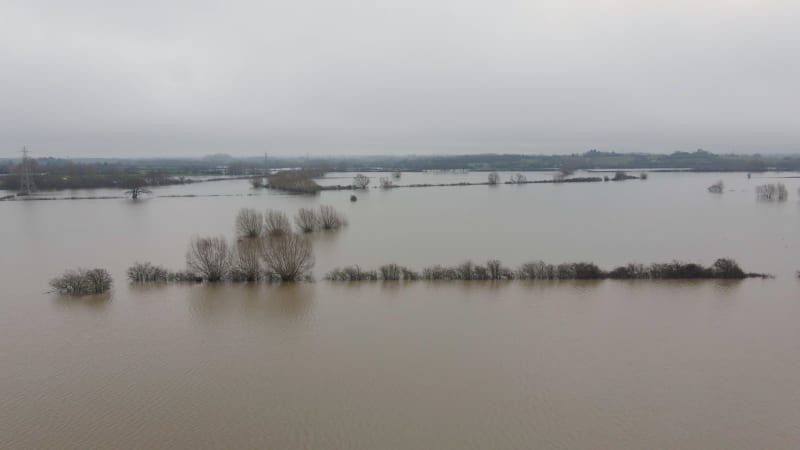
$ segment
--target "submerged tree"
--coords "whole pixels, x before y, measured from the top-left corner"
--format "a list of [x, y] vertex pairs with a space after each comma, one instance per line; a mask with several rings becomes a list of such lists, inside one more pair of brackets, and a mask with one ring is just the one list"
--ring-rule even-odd
[[330, 230], [337, 229], [347, 224], [343, 216], [336, 211], [332, 206], [322, 205], [319, 208], [318, 219], [320, 227], [325, 230]]
[[711, 193], [722, 193], [724, 190], [724, 184], [722, 180], [720, 180], [708, 187], [708, 191]]
[[491, 185], [497, 185], [499, 182], [499, 176], [497, 172], [492, 172], [487, 175], [488, 184]]
[[310, 242], [306, 238], [296, 234], [291, 233], [282, 236], [269, 239], [264, 246], [261, 253], [266, 269], [272, 276], [277, 277], [282, 281], [298, 281], [309, 276], [314, 264], [314, 259]]
[[261, 260], [264, 244], [264, 240], [260, 238], [256, 239], [241, 240], [237, 242], [232, 255], [232, 269], [231, 273], [234, 280], [254, 282], [259, 280], [263, 274], [263, 270]]
[[393, 182], [390, 178], [386, 177], [382, 177], [379, 179], [380, 187], [383, 189], [389, 189], [393, 187]]
[[774, 200], [783, 201], [788, 198], [788, 191], [783, 183], [778, 183], [774, 184], [764, 184], [757, 187], [756, 190], [757, 198], [761, 200], [774, 201]]
[[369, 177], [359, 173], [354, 177], [353, 182], [353, 186], [358, 189], [366, 189], [366, 187], [370, 184], [370, 180]]
[[78, 269], [74, 271], [67, 271], [62, 275], [51, 280], [49, 284], [59, 293], [63, 295], [72, 295], [76, 296], [98, 294], [103, 293], [111, 289], [112, 279], [109, 273], [104, 269], [96, 268], [94, 269]]
[[133, 200], [137, 200], [140, 195], [153, 193], [145, 187], [147, 181], [142, 178], [137, 177], [129, 180], [126, 184], [128, 190], [124, 193], [130, 196]]
[[264, 229], [267, 235], [276, 236], [291, 232], [291, 227], [289, 219], [284, 212], [275, 210], [268, 209], [264, 217]]
[[315, 210], [308, 208], [302, 208], [298, 210], [298, 211], [294, 219], [295, 223], [301, 232], [308, 233], [315, 231], [319, 225], [319, 221]]
[[250, 239], [262, 236], [264, 229], [264, 218], [262, 214], [254, 209], [250, 208], [243, 208], [238, 212], [236, 219], [236, 229], [237, 235], [241, 238], [246, 238]]
[[190, 242], [186, 257], [187, 266], [193, 271], [209, 282], [216, 282], [222, 280], [230, 273], [231, 267], [231, 257], [227, 242], [224, 237], [199, 238], [193, 238]]
[[521, 173], [517, 173], [511, 177], [510, 182], [513, 184], [523, 184], [527, 182], [527, 178]]

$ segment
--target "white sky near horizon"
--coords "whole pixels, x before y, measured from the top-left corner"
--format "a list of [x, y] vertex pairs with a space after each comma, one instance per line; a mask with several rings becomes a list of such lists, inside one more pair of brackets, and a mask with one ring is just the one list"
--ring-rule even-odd
[[11, 157], [25, 144], [39, 156], [147, 157], [204, 155], [209, 153], [294, 155], [480, 153], [571, 153], [589, 150], [663, 152], [701, 148], [718, 153], [799, 152], [800, 2], [776, 0], [619, 0], [364, 0], [222, 1], [0, 0], [0, 158]]

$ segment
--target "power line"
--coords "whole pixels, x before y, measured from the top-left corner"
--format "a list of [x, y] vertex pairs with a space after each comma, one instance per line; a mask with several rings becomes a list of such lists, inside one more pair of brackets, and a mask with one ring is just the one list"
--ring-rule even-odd
[[22, 155], [21, 169], [20, 192], [25, 195], [29, 195], [36, 190], [35, 184], [31, 172], [31, 167], [32, 161], [29, 157], [29, 152], [25, 146], [24, 146], [21, 152], [23, 156]]

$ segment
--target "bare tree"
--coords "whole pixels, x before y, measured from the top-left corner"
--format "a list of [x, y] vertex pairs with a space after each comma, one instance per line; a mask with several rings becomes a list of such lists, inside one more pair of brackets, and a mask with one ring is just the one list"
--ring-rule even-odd
[[724, 189], [724, 184], [722, 180], [720, 180], [708, 187], [708, 191], [711, 193], [723, 193]]
[[346, 221], [341, 214], [339, 214], [332, 206], [324, 205], [320, 205], [318, 217], [321, 228], [327, 230], [337, 229], [347, 224]]
[[146, 186], [146, 181], [142, 178], [135, 178], [127, 181], [127, 186], [128, 190], [124, 194], [131, 196], [132, 200], [137, 200], [141, 194], [149, 194], [152, 192], [144, 186]]
[[497, 185], [499, 182], [499, 176], [497, 172], [493, 172], [489, 173], [487, 178], [488, 180], [488, 184], [491, 185]]
[[360, 189], [366, 189], [370, 182], [370, 178], [362, 174], [358, 174], [354, 177], [353, 182], [353, 184], [355, 188]]
[[263, 249], [265, 243], [263, 237], [258, 239], [238, 240], [232, 256], [232, 277], [237, 280], [246, 281], [259, 281], [263, 272], [261, 261]]
[[295, 223], [300, 230], [305, 233], [309, 233], [315, 231], [319, 226], [319, 220], [315, 211], [315, 210], [307, 208], [300, 208], [298, 212], [294, 219]]
[[783, 183], [779, 183], [775, 184], [767, 184], [759, 185], [756, 189], [757, 197], [761, 200], [766, 200], [771, 201], [775, 200], [782, 201], [786, 200], [788, 197], [788, 191]]
[[310, 242], [305, 237], [292, 233], [286, 235], [269, 239], [264, 247], [262, 251], [262, 258], [265, 264], [267, 270], [273, 277], [278, 277], [283, 281], [297, 281], [309, 276], [311, 270], [314, 264], [314, 258]]
[[510, 182], [513, 184], [523, 184], [527, 182], [527, 178], [521, 173], [517, 173], [511, 177]]
[[380, 187], [383, 189], [389, 189], [393, 187], [393, 182], [390, 178], [386, 177], [382, 177], [379, 179]]
[[247, 239], [257, 238], [263, 235], [264, 227], [264, 219], [262, 214], [254, 209], [250, 208], [243, 208], [238, 212], [235, 223], [237, 235], [242, 238], [249, 238]]
[[291, 227], [289, 219], [284, 212], [275, 210], [268, 209], [264, 216], [264, 230], [267, 235], [275, 236], [291, 232]]
[[256, 176], [252, 178], [251, 177], [250, 182], [253, 188], [261, 188], [265, 186], [264, 179], [264, 178], [260, 176]]
[[227, 242], [223, 236], [210, 238], [193, 238], [190, 242], [186, 257], [187, 266], [193, 271], [210, 282], [216, 282], [221, 280], [227, 276], [230, 272], [231, 266], [231, 260], [230, 253]]

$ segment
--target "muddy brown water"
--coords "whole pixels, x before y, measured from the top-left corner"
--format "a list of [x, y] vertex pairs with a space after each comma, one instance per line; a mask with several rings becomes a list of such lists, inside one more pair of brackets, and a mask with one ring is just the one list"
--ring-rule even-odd
[[[792, 195], [786, 203], [756, 202], [754, 186], [768, 180], [736, 174], [653, 173], [648, 180], [593, 184], [455, 187], [359, 192], [357, 203], [349, 203], [350, 192], [325, 192], [312, 198], [253, 191], [241, 180], [162, 188], [161, 194], [224, 193], [234, 197], [156, 198], [143, 201], [97, 200], [0, 203], [0, 448], [373, 448], [714, 449], [795, 449], [800, 443], [800, 282], [793, 273], [800, 268], [800, 206], [797, 179], [784, 179]], [[130, 286], [123, 278], [132, 261], [148, 261], [181, 269], [187, 241], [191, 235], [231, 235], [236, 211], [243, 206], [293, 211], [330, 203], [347, 215], [351, 225], [339, 232], [313, 235], [318, 282], [284, 286], [222, 285]], [[588, 259], [606, 267], [633, 261], [654, 262], [681, 259], [710, 264], [716, 256], [733, 256], [745, 269], [774, 273], [772, 280], [673, 282], [444, 282], [337, 284], [320, 280], [334, 266], [358, 263], [368, 268], [391, 261], [416, 267], [500, 258], [510, 267], [535, 258], [555, 263]], [[116, 280], [108, 295], [75, 299], [45, 293], [48, 278], [74, 266], [107, 267]], [[486, 174], [404, 174], [401, 181], [438, 183], [477, 179]], [[720, 178], [727, 185], [724, 195], [709, 195], [704, 189]]]

